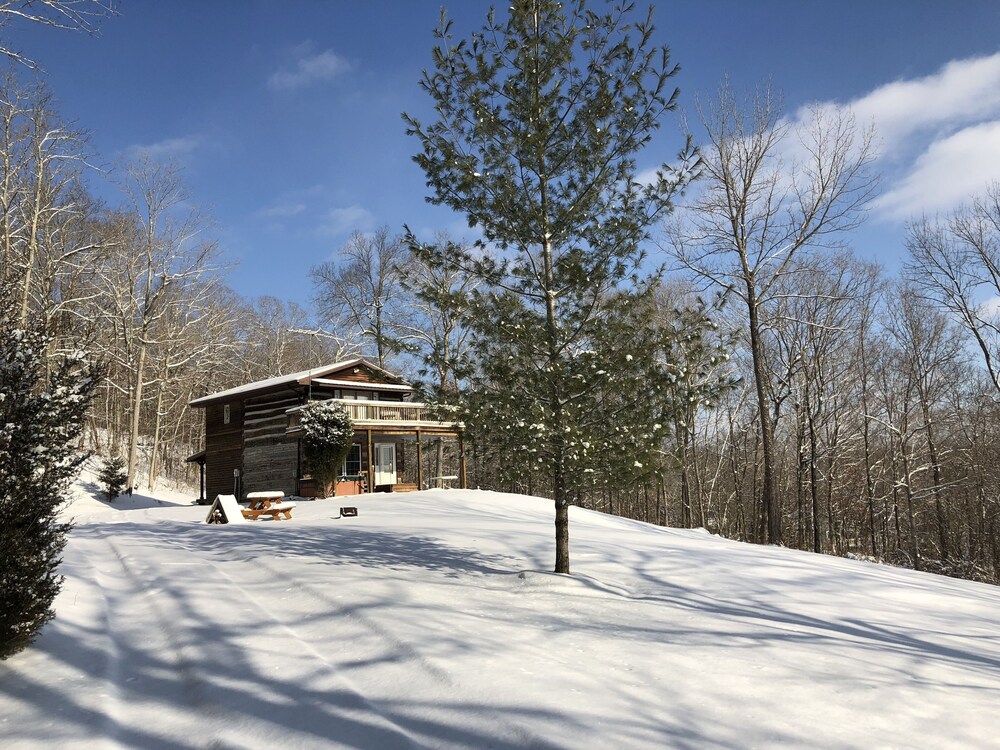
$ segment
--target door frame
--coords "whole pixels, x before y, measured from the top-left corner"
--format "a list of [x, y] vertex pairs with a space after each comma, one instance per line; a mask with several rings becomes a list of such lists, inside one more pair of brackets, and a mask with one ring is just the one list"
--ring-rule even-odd
[[[388, 485], [396, 484], [398, 480], [397, 475], [396, 444], [380, 442], [374, 444], [373, 448], [374, 452], [374, 458], [373, 465], [374, 471], [373, 486]], [[381, 456], [382, 448], [387, 448], [391, 449], [391, 470], [387, 472], [382, 471]], [[383, 477], [391, 477], [391, 481], [383, 481]]]

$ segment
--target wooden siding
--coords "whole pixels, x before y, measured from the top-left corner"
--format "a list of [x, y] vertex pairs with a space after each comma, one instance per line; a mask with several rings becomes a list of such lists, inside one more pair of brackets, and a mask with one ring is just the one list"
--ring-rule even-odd
[[[363, 365], [358, 365], [339, 371], [326, 374], [324, 377], [337, 379], [338, 380], [368, 382], [373, 383], [390, 383], [401, 382], [397, 379], [391, 379], [384, 374], [375, 370], [371, 370]], [[356, 368], [359, 372], [353, 372]]]
[[[234, 470], [242, 468], [243, 438], [243, 406], [240, 400], [209, 405], [206, 409], [206, 495], [210, 500], [218, 494], [230, 494], [234, 492]], [[224, 408], [227, 403], [230, 408], [230, 423], [224, 424]]]
[[[242, 393], [205, 406], [206, 433], [205, 448], [207, 497], [237, 492], [242, 496], [258, 490], [279, 490], [289, 494], [311, 494], [313, 483], [300, 477], [301, 461], [298, 437], [286, 434], [289, 423], [286, 410], [305, 402], [310, 393], [315, 400], [333, 397], [336, 389], [318, 383], [312, 386], [290, 383], [270, 386], [264, 391]], [[445, 423], [408, 424], [404, 421], [397, 426], [391, 422], [378, 426], [358, 425], [354, 439], [362, 445], [362, 471], [369, 466], [367, 435], [370, 427], [374, 441], [381, 433], [384, 441], [397, 443], [397, 475], [402, 474], [413, 461], [406, 457], [400, 439], [414, 434], [414, 427], [429, 435], [438, 430], [446, 434], [453, 434], [454, 427]], [[359, 364], [325, 374], [331, 379], [370, 384], [377, 390], [378, 384], [403, 384], [398, 378]], [[377, 391], [370, 388], [355, 394], [370, 394], [380, 400], [372, 402], [392, 412], [398, 420], [407, 406], [400, 391]], [[230, 408], [230, 423], [223, 423], [226, 404]], [[234, 470], [240, 471], [239, 488], [234, 483]], [[395, 410], [387, 402], [400, 405]]]
[[286, 436], [287, 420], [286, 411], [301, 402], [300, 396], [286, 391], [247, 398], [244, 407], [243, 448], [243, 493], [268, 490], [281, 490], [287, 495], [296, 495], [298, 474], [298, 440]]

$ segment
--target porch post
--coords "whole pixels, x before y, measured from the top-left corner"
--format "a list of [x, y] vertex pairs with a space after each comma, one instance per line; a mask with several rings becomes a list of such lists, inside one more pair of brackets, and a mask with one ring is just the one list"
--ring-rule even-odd
[[462, 434], [458, 432], [459, 452], [460, 489], [467, 489], [466, 460], [464, 445], [464, 440]]
[[374, 493], [374, 468], [372, 434], [371, 429], [366, 430], [367, 449], [368, 489], [368, 493]]
[[205, 503], [205, 468], [206, 462], [204, 458], [199, 461], [200, 489], [200, 494], [199, 499], [200, 503]]
[[423, 490], [422, 450], [422, 436], [419, 428], [415, 429], [417, 445], [417, 468], [418, 490]]

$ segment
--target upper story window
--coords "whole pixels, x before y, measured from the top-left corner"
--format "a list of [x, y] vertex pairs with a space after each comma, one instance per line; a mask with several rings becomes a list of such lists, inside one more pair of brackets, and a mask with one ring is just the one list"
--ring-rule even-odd
[[223, 407], [223, 420], [224, 424], [230, 424], [231, 420], [231, 409], [230, 404], [225, 404]]

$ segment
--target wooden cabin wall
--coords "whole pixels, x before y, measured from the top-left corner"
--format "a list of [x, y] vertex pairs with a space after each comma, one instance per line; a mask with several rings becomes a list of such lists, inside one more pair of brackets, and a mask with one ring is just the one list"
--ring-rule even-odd
[[384, 374], [371, 370], [365, 367], [360, 367], [358, 372], [347, 370], [334, 373], [327, 376], [339, 380], [378, 383], [391, 382]]
[[206, 460], [206, 491], [208, 499], [220, 494], [232, 494], [234, 490], [234, 470], [242, 468], [243, 440], [243, 405], [240, 400], [229, 401], [230, 421], [226, 425], [224, 417], [226, 403], [212, 404], [206, 407], [206, 436], [205, 440]]
[[289, 391], [276, 392], [246, 399], [243, 433], [243, 495], [250, 492], [268, 490], [282, 491], [287, 495], [297, 494], [298, 464], [298, 440], [286, 436], [288, 421], [286, 410], [301, 403], [301, 396]]

